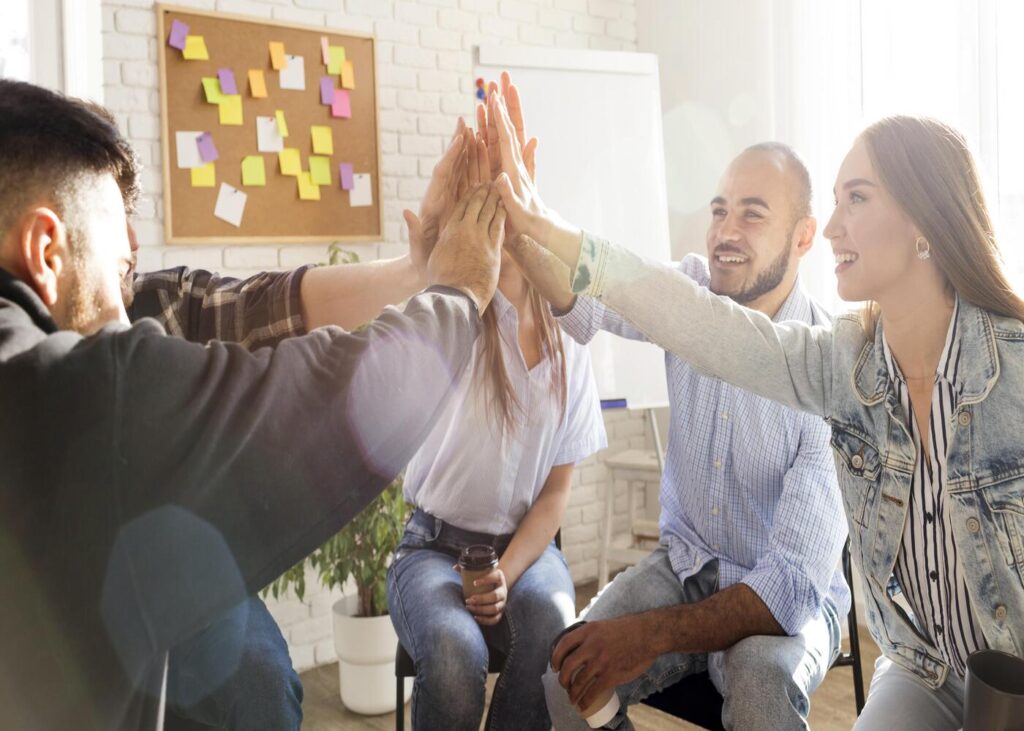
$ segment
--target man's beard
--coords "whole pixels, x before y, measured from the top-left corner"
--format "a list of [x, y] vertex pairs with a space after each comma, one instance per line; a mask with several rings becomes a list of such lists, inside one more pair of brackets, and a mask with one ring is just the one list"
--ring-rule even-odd
[[730, 293], [719, 291], [714, 287], [710, 287], [712, 292], [719, 295], [727, 296], [739, 304], [746, 305], [770, 292], [780, 285], [788, 271], [791, 255], [790, 251], [787, 246], [780, 253], [764, 270], [759, 273], [751, 286], [736, 293]]

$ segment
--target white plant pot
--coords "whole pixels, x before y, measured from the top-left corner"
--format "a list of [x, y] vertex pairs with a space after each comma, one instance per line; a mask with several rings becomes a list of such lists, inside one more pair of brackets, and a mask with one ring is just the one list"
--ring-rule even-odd
[[[357, 617], [358, 595], [344, 596], [333, 605], [334, 639], [338, 659], [340, 692], [342, 703], [353, 712], [368, 715], [391, 713], [396, 709], [395, 686], [395, 658], [398, 640], [389, 616], [373, 617]], [[412, 679], [405, 679], [404, 699], [407, 703], [412, 694]]]

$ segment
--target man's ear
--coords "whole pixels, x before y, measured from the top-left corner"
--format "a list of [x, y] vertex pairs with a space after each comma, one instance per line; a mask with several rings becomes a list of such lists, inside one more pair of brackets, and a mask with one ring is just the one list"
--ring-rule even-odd
[[804, 256], [811, 248], [814, 242], [817, 226], [817, 220], [812, 216], [806, 216], [798, 221], [793, 233], [793, 240], [791, 243], [795, 246], [795, 250], [798, 257]]
[[20, 276], [29, 283], [47, 307], [52, 307], [56, 304], [58, 296], [58, 281], [67, 262], [67, 238], [66, 229], [60, 218], [52, 209], [45, 207], [38, 207], [26, 214], [17, 233], [17, 254], [20, 259]]

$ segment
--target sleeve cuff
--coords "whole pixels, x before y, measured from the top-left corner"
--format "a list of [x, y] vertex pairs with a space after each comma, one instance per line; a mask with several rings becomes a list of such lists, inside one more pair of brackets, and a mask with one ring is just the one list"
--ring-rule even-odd
[[800, 632], [804, 625], [820, 608], [822, 597], [818, 596], [811, 583], [794, 567], [780, 563], [775, 557], [767, 556], [741, 581], [755, 592], [764, 603], [787, 635], [794, 636]]
[[592, 297], [599, 297], [603, 291], [604, 279], [608, 256], [608, 243], [584, 230], [580, 254], [572, 279], [571, 286], [573, 293], [586, 295]]

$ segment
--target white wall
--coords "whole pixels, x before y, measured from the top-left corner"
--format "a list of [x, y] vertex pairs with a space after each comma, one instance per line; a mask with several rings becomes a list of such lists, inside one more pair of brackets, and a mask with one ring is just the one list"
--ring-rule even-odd
[[[352, 245], [364, 260], [401, 255], [408, 245], [400, 211], [407, 206], [415, 209], [457, 115], [471, 116], [473, 109], [472, 47], [482, 42], [616, 50], [635, 50], [635, 9], [633, 0], [204, 0], [176, 0], [179, 5], [374, 34], [378, 40], [377, 53], [382, 159], [382, 192], [385, 220], [385, 242]], [[156, 13], [152, 0], [103, 0], [104, 99], [142, 158], [144, 193], [135, 223], [141, 242], [140, 269], [147, 270], [183, 264], [244, 276], [266, 269], [289, 268], [326, 259], [325, 246], [164, 247], [157, 50]], [[578, 467], [562, 538], [574, 579], [581, 582], [596, 577], [597, 538], [603, 507], [598, 501], [606, 474], [601, 458], [627, 448], [647, 447], [651, 443], [643, 418], [620, 411], [606, 414], [610, 449]], [[320, 590], [313, 575], [308, 576], [306, 602], [291, 598], [269, 603], [289, 642], [294, 664], [299, 670], [334, 660], [329, 607], [339, 594]], [[619, 485], [618, 509], [625, 510], [625, 485]], [[624, 528], [624, 515], [616, 523]]]

